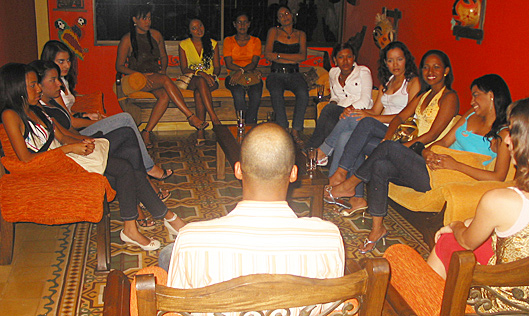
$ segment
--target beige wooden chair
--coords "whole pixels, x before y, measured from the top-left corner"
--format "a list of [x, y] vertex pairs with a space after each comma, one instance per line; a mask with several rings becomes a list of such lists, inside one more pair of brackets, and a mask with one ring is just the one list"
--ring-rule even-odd
[[[327, 315], [335, 310], [340, 303], [352, 298], [358, 298], [359, 305], [354, 307], [346, 302], [341, 314], [354, 315], [357, 311], [359, 315], [373, 316], [381, 315], [389, 278], [389, 266], [387, 261], [382, 258], [361, 260], [361, 269], [344, 277], [332, 279], [317, 279], [288, 275], [258, 274], [235, 278], [231, 280], [201, 288], [184, 290], [171, 288], [156, 284], [153, 274], [136, 276], [136, 288], [139, 308], [138, 312], [139, 316], [156, 315], [158, 310], [169, 311], [176, 311], [183, 315], [187, 313], [241, 312], [248, 311], [264, 311], [288, 309], [294, 307], [306, 306], [334, 302], [333, 306], [320, 315]], [[109, 274], [104, 295], [104, 316], [129, 315], [130, 284], [126, 276], [120, 271], [114, 270]], [[347, 307], [357, 309], [352, 312], [346, 312]]]

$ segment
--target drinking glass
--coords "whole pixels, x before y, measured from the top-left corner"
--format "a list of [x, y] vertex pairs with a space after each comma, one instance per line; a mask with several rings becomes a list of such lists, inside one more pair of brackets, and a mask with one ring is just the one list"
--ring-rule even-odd
[[323, 85], [318, 85], [317, 88], [318, 102], [322, 102], [324, 96], [325, 86]]
[[311, 173], [315, 171], [317, 166], [317, 149], [312, 147], [311, 147], [306, 150], [307, 155], [306, 168], [306, 169], [308, 173]]
[[243, 110], [238, 110], [237, 113], [237, 125], [239, 132], [242, 131], [244, 131], [245, 125], [244, 118], [245, 114]]

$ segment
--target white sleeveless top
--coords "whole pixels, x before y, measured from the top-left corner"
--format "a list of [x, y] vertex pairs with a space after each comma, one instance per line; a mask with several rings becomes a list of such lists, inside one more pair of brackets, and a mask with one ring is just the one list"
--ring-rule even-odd
[[522, 207], [518, 218], [514, 224], [510, 228], [503, 232], [495, 231], [497, 236], [501, 238], [505, 238], [513, 235], [517, 233], [529, 225], [529, 201], [522, 191], [515, 187], [508, 187], [513, 190], [519, 194], [523, 201]]
[[[383, 112], [382, 110], [382, 115], [393, 115], [397, 114], [407, 105], [408, 101], [408, 94], [407, 89], [408, 81], [406, 78], [403, 82], [400, 88], [394, 93], [390, 95], [385, 93], [384, 92], [381, 98], [381, 101], [384, 107]], [[388, 82], [392, 80], [394, 76], [391, 76]]]
[[71, 108], [73, 105], [75, 101], [75, 97], [71, 92], [69, 88], [69, 84], [67, 80], [63, 77], [61, 77], [61, 79], [68, 93], [67, 95], [64, 91], [60, 91], [62, 99], [66, 106], [68, 110], [71, 110]]

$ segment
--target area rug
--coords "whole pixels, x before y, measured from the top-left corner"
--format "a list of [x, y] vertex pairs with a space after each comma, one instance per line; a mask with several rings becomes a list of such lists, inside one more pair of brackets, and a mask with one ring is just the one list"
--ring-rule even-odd
[[[159, 185], [171, 191], [171, 197], [165, 204], [187, 222], [200, 221], [221, 217], [234, 208], [237, 202], [241, 200], [242, 191], [240, 183], [234, 176], [232, 169], [227, 167], [226, 180], [216, 180], [215, 163], [216, 159], [214, 135], [210, 131], [207, 135], [208, 140], [205, 146], [195, 147], [195, 135], [189, 132], [171, 133], [158, 134], [153, 152], [156, 162], [167, 168], [173, 169], [176, 174]], [[70, 255], [69, 262], [65, 264], [60, 297], [56, 315], [102, 315], [103, 305], [103, 292], [106, 281], [106, 275], [96, 275], [94, 271], [96, 264], [96, 232], [94, 226], [86, 230], [74, 230], [74, 241], [80, 240], [79, 247], [75, 241], [71, 248], [76, 250], [74, 255]], [[381, 256], [390, 244], [401, 243], [409, 245], [426, 258], [429, 249], [422, 240], [422, 236], [391, 208], [385, 224], [390, 232], [385, 245], [379, 244], [376, 250], [371, 253], [363, 255], [357, 251], [369, 231], [371, 218], [360, 213], [350, 218], [343, 218], [333, 206], [325, 205], [324, 218], [336, 224], [339, 228], [344, 240], [347, 258], [359, 259], [365, 257]], [[143, 267], [157, 265], [159, 250], [146, 252], [137, 247], [123, 244], [118, 236], [123, 224], [119, 218], [118, 204], [115, 202], [111, 204], [111, 239], [112, 269], [119, 269], [132, 279], [133, 275]], [[154, 230], [144, 230], [145, 235], [160, 240], [164, 246], [171, 241], [162, 223], [158, 222]], [[288, 201], [299, 216], [309, 216], [309, 205], [307, 200], [300, 199]]]

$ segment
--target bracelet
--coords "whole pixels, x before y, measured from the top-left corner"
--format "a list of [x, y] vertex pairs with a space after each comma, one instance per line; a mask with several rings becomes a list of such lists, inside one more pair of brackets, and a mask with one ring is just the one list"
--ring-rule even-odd
[[196, 69], [194, 75], [197, 76], [199, 71], [201, 70], [197, 69], [197, 71]]

